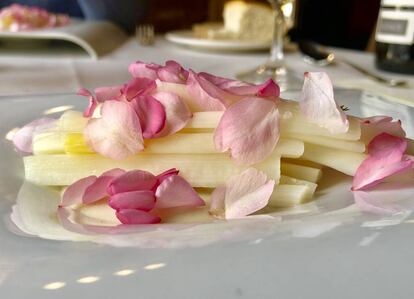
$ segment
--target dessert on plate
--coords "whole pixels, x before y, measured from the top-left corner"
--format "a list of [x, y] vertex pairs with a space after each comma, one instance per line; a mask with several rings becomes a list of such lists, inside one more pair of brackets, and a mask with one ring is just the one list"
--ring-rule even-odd
[[0, 31], [7, 31], [11, 32], [26, 31], [38, 29], [59, 27], [64, 26], [70, 23], [69, 15], [51, 13], [41, 8], [35, 7], [26, 6], [18, 4], [12, 4], [12, 5], [5, 7], [0, 10]]
[[173, 60], [161, 65], [137, 61], [129, 66], [132, 79], [123, 85], [97, 88], [92, 92], [82, 88], [78, 93], [89, 101], [85, 111], [66, 111], [58, 119], [46, 118], [37, 119], [18, 130], [13, 139], [15, 147], [27, 155], [23, 157], [26, 181], [38, 185], [62, 189], [61, 201], [54, 212], [65, 229], [79, 233], [113, 233], [122, 228], [175, 221], [188, 217], [201, 221], [241, 219], [263, 215], [311, 201], [326, 167], [353, 178], [348, 192], [354, 192], [355, 202], [363, 211], [387, 213], [396, 212], [395, 207], [382, 206], [370, 197], [370, 192], [383, 182], [405, 174], [412, 174], [414, 160], [412, 156], [412, 141], [407, 139], [399, 121], [387, 116], [374, 116], [363, 119], [347, 115], [346, 108], [336, 103], [331, 81], [325, 73], [305, 73], [303, 89], [297, 102], [280, 98], [279, 86], [271, 80], [259, 85], [255, 85], [185, 68]]
[[247, 3], [243, 1], [231, 1], [224, 4], [223, 16], [224, 24], [220, 23], [208, 23], [196, 24], [193, 28], [194, 35], [197, 37], [211, 39], [223, 39], [246, 40], [255, 40], [270, 41], [272, 38], [274, 22], [273, 19], [273, 12], [271, 8], [263, 4], [257, 3]]

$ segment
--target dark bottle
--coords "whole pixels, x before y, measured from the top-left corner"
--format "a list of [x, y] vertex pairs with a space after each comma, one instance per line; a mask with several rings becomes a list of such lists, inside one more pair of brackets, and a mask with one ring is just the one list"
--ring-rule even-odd
[[376, 64], [378, 68], [388, 71], [410, 74], [414, 74], [414, 0], [383, 0], [381, 6], [378, 21], [376, 35]]

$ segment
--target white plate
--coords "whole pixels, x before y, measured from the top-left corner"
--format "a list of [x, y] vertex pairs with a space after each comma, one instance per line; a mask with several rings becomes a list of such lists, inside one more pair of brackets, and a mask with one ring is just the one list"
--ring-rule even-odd
[[177, 31], [172, 31], [166, 34], [166, 39], [176, 44], [183, 46], [187, 46], [196, 48], [200, 49], [211, 50], [234, 51], [243, 51], [264, 50], [269, 49], [270, 45], [269, 41], [259, 41], [250, 40], [246, 41], [242, 40], [208, 39], [198, 38], [193, 36], [193, 32], [190, 30], [179, 30]]
[[[9, 216], [22, 184], [22, 161], [9, 142], [4, 137], [0, 143], [0, 215], [4, 221], [0, 228], [0, 298], [118, 298], [364, 298], [410, 298], [412, 265], [414, 255], [412, 234], [414, 222], [409, 212], [383, 217], [362, 213], [353, 206], [348, 180], [334, 186], [327, 181], [319, 194], [320, 200], [288, 214], [278, 214], [275, 218], [186, 226], [172, 230], [159, 227], [158, 231], [142, 232], [125, 237], [107, 237], [104, 243], [53, 241], [36, 237], [18, 235], [10, 225]], [[0, 134], [5, 137], [9, 130], [40, 116], [51, 108], [72, 105], [79, 108], [86, 104], [83, 98], [71, 95], [50, 95], [0, 98]], [[402, 119], [413, 137], [414, 109], [369, 96], [360, 97], [358, 92], [338, 91], [335, 96], [356, 115], [388, 114]], [[40, 202], [30, 201], [39, 210], [45, 201], [53, 203], [53, 194], [26, 184], [22, 187], [19, 200], [33, 196]], [[405, 190], [409, 198], [413, 198], [414, 190]], [[45, 219], [53, 219], [52, 212]], [[392, 196], [401, 195], [400, 190]]]
[[113, 50], [125, 41], [127, 37], [123, 31], [111, 22], [103, 21], [86, 21], [74, 19], [68, 25], [60, 27], [16, 32], [12, 32], [0, 31], [0, 41], [6, 42], [7, 45], [11, 46], [15, 45], [19, 48], [26, 48], [30, 52], [32, 48], [46, 43], [44, 42], [55, 40], [68, 42], [80, 47], [88, 53], [92, 59], [96, 59], [105, 54]]

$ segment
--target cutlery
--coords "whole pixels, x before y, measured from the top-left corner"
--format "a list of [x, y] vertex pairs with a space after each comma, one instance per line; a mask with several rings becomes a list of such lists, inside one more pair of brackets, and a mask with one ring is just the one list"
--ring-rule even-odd
[[320, 66], [334, 65], [337, 61], [343, 63], [353, 68], [363, 74], [377, 81], [385, 84], [391, 87], [402, 87], [407, 86], [407, 81], [391, 78], [387, 78], [377, 74], [343, 58], [339, 59], [335, 56], [333, 52], [328, 52], [322, 49], [317, 44], [312, 41], [308, 40], [300, 40], [298, 43], [300, 51], [304, 56], [305, 62], [315, 65]]

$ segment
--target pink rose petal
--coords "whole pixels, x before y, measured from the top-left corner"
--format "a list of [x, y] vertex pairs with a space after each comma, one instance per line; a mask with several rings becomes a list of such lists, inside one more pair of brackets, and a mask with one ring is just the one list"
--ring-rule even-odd
[[147, 64], [140, 61], [137, 61], [137, 62], [130, 64], [128, 70], [133, 77], [136, 78], [147, 78], [152, 80], [156, 80], [158, 77], [156, 70], [162, 66], [155, 64]]
[[32, 153], [32, 145], [33, 137], [37, 134], [41, 133], [49, 129], [54, 127], [57, 119], [49, 118], [43, 118], [37, 119], [27, 124], [17, 131], [14, 135], [12, 140], [15, 147], [19, 150], [26, 153]]
[[116, 212], [116, 216], [122, 224], [151, 224], [158, 223], [162, 220], [157, 216], [155, 216], [147, 212], [139, 210], [129, 209], [123, 209], [121, 210]]
[[387, 133], [382, 133], [375, 137], [368, 145], [368, 152], [369, 156], [360, 165], [354, 177], [353, 182], [352, 189], [355, 190], [365, 189], [374, 186], [386, 178], [394, 174], [400, 173], [413, 167], [414, 162], [410, 157], [403, 155], [407, 147], [407, 141], [402, 138], [390, 135]]
[[96, 101], [101, 103], [110, 100], [114, 100], [118, 99], [121, 95], [121, 89], [123, 88], [122, 84], [117, 86], [103, 87], [99, 87], [94, 90], [96, 97]]
[[148, 172], [140, 170], [132, 170], [134, 171], [129, 171], [122, 175], [115, 178], [108, 187], [108, 194], [113, 195], [119, 193], [127, 192], [131, 191], [148, 190], [152, 190], [157, 183], [157, 178], [152, 174]]
[[165, 110], [166, 116], [165, 125], [160, 132], [156, 133], [154, 137], [158, 138], [173, 134], [185, 127], [185, 126], [192, 116], [191, 112], [187, 106], [178, 96], [173, 93], [167, 92], [158, 92], [152, 95], [161, 103]]
[[178, 175], [179, 172], [180, 171], [174, 168], [167, 170], [160, 174], [155, 177], [157, 178], [159, 183], [162, 183], [164, 179], [165, 179], [172, 175]]
[[214, 135], [215, 146], [218, 151], [223, 152], [230, 150], [231, 156], [236, 163], [249, 165], [257, 163], [268, 157], [273, 151], [279, 139], [279, 113], [274, 102], [266, 99], [252, 97], [243, 99], [229, 107], [224, 113], [219, 123]]
[[131, 103], [138, 116], [140, 123], [142, 131], [143, 137], [146, 139], [152, 138], [163, 129], [166, 123], [166, 112], [163, 105], [155, 98], [151, 96], [145, 96], [141, 97], [137, 97], [132, 100]]
[[101, 176], [107, 176], [116, 177], [121, 175], [125, 173], [126, 173], [126, 171], [122, 169], [118, 168], [116, 168], [109, 170], [104, 172], [104, 173], [101, 174]]
[[187, 80], [187, 90], [192, 99], [194, 106], [198, 107], [202, 111], [220, 111], [224, 110], [228, 107], [233, 103], [240, 99], [240, 96], [235, 95], [228, 92], [218, 87], [203, 77], [190, 70], [189, 72], [189, 76]]
[[300, 97], [299, 102], [301, 110], [306, 117], [320, 126], [329, 130], [333, 134], [344, 133], [348, 131], [349, 127], [349, 123], [344, 112], [336, 104], [334, 97], [332, 84], [327, 74], [322, 72], [306, 72], [303, 87]]
[[129, 66], [129, 71], [134, 78], [148, 78], [154, 80], [158, 79], [165, 82], [184, 84], [188, 77], [188, 71], [183, 68], [180, 64], [175, 61], [170, 60], [165, 62], [165, 66], [158, 65], [153, 63], [147, 64], [140, 61], [134, 63]]
[[[221, 89], [226, 90], [239, 87], [251, 87], [255, 85], [249, 83], [237, 80], [230, 79], [218, 76], [216, 76], [212, 74], [204, 72], [200, 72], [199, 74], [198, 72], [198, 76], [203, 78], [216, 86]], [[248, 95], [252, 95], [254, 94], [250, 94]]]
[[235, 95], [244, 96], [274, 97], [279, 97], [280, 93], [280, 89], [278, 85], [274, 81], [270, 79], [262, 84], [256, 85], [241, 81], [229, 79], [213, 75], [204, 72], [197, 74], [219, 88], [231, 93]]
[[165, 66], [163, 67], [158, 68], [157, 73], [157, 75], [160, 80], [165, 82], [176, 83], [184, 84], [189, 76], [189, 72], [183, 68], [180, 64], [175, 61], [169, 60], [170, 61], [166, 61]]
[[124, 159], [141, 151], [144, 149], [143, 140], [139, 120], [134, 110], [129, 103], [118, 101], [107, 101], [102, 104], [101, 118], [95, 119], [90, 119], [84, 130], [84, 135], [87, 143], [94, 151], [103, 155], [104, 156], [117, 160]]
[[153, 209], [155, 205], [155, 195], [153, 191], [143, 190], [139, 191], [135, 191], [120, 193], [118, 193], [110, 197], [108, 203], [110, 207], [116, 210], [127, 209], [137, 209], [145, 211], [149, 211]]
[[129, 101], [133, 100], [135, 97], [140, 96], [145, 96], [150, 94], [155, 90], [157, 85], [155, 81], [147, 78], [133, 78], [125, 85], [121, 91], [122, 93], [121, 99]]
[[386, 116], [372, 116], [374, 117], [362, 118], [360, 119], [361, 123], [362, 134], [361, 139], [367, 141], [369, 141], [379, 134], [384, 132], [398, 137], [405, 137], [406, 134], [401, 125], [401, 121], [399, 120], [394, 121], [392, 117]]
[[88, 176], [77, 181], [67, 187], [63, 194], [62, 199], [60, 206], [64, 207], [69, 206], [74, 204], [78, 204], [82, 203], [83, 198], [85, 191], [90, 186], [97, 181], [98, 178], [95, 176]]
[[100, 176], [92, 184], [85, 189], [82, 200], [83, 204], [90, 204], [92, 203], [100, 200], [109, 195], [107, 193], [107, 188], [111, 182], [114, 178], [115, 177], [109, 176]]
[[187, 181], [183, 178], [177, 175], [171, 175], [163, 180], [156, 190], [156, 208], [163, 208], [186, 207], [196, 207], [205, 205], [204, 201], [201, 198], [198, 194]]
[[245, 217], [263, 208], [267, 205], [274, 188], [275, 181], [269, 180], [265, 174], [253, 168], [248, 168], [240, 174], [232, 177], [228, 180], [225, 186], [218, 187], [212, 194], [212, 205], [209, 212], [216, 216], [220, 216], [228, 219]]
[[89, 204], [98, 201], [104, 197], [108, 196], [107, 190], [109, 186], [113, 179], [125, 173], [125, 171], [118, 168], [114, 168], [103, 173], [99, 176], [95, 182], [94, 182], [84, 190], [84, 192], [82, 200], [83, 204]]
[[280, 96], [280, 89], [279, 87], [273, 80], [269, 79], [264, 83], [260, 85], [242, 86], [237, 86], [229, 88], [226, 90], [228, 91], [238, 95], [245, 96], [273, 97], [276, 98]]
[[93, 113], [97, 106], [97, 101], [96, 99], [91, 92], [84, 88], [80, 88], [77, 93], [77, 95], [79, 95], [84, 96], [88, 98], [89, 102], [88, 106], [83, 113], [83, 116], [86, 117], [90, 117], [94, 114]]

